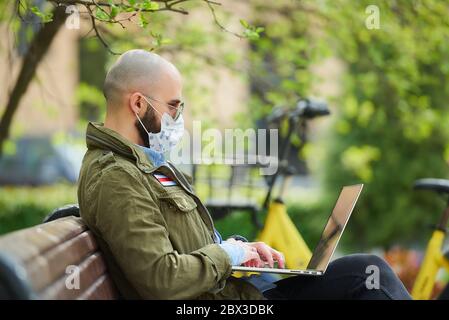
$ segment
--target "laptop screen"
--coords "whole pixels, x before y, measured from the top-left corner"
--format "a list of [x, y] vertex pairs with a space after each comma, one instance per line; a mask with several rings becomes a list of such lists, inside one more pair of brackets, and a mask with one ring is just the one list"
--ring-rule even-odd
[[321, 238], [313, 253], [312, 257], [306, 269], [325, 271], [336, 248], [339, 240], [342, 234], [352, 212], [363, 187], [363, 183], [356, 185], [343, 187], [332, 213], [330, 216], [322, 234]]

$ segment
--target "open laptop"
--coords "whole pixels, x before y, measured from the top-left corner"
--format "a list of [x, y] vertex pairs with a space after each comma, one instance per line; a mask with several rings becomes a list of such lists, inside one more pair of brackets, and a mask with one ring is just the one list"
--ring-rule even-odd
[[306, 269], [305, 270], [293, 269], [269, 268], [270, 267], [261, 268], [238, 266], [233, 266], [232, 271], [255, 272], [261, 272], [281, 274], [287, 274], [296, 275], [294, 274], [319, 276], [324, 274], [327, 268], [351, 214], [363, 188], [363, 184], [357, 184], [359, 185], [346, 186], [342, 189], [335, 206], [329, 218], [322, 234], [319, 242], [315, 249]]

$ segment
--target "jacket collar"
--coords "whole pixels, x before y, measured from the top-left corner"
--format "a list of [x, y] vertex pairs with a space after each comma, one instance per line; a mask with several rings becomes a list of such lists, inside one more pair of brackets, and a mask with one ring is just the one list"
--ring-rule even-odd
[[135, 162], [137, 167], [141, 170], [147, 173], [151, 171], [155, 168], [142, 149], [125, 138], [118, 133], [108, 128], [104, 127], [104, 123], [94, 122], [89, 122], [86, 132], [86, 145], [89, 150], [97, 149], [108, 150], [119, 155]]

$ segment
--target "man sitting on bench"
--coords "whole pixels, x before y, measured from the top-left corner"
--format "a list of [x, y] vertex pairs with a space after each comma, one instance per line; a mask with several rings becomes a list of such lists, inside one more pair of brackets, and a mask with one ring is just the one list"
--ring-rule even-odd
[[[260, 242], [245, 242], [238, 238], [222, 240], [206, 208], [193, 192], [187, 177], [164, 159], [163, 153], [174, 147], [181, 139], [184, 128], [183, 121], [182, 82], [180, 74], [174, 65], [156, 54], [141, 50], [132, 50], [123, 54], [110, 69], [105, 80], [104, 89], [107, 105], [105, 124], [89, 123], [86, 136], [88, 150], [84, 158], [80, 175], [78, 193], [81, 216], [95, 235], [104, 254], [111, 274], [122, 296], [131, 299], [350, 299], [410, 299], [407, 291], [391, 269], [382, 259], [372, 255], [351, 255], [336, 260], [329, 266], [325, 275], [320, 277], [294, 276], [271, 284], [261, 277], [237, 278], [231, 275], [231, 266], [242, 265], [260, 267], [267, 263], [272, 266], [276, 260], [281, 268], [285, 264], [281, 253]], [[365, 283], [368, 276], [366, 269], [370, 264], [379, 267], [380, 288], [370, 290]]]

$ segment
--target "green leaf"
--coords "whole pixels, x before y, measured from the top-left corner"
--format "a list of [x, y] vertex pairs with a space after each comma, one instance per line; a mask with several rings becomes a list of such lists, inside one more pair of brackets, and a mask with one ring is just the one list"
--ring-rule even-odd
[[115, 18], [120, 11], [120, 8], [118, 6], [114, 5], [112, 5], [111, 8], [110, 16], [111, 18]]
[[40, 18], [41, 18], [42, 22], [45, 23], [52, 21], [53, 15], [50, 11], [50, 13], [45, 13], [40, 10], [37, 6], [34, 6], [29, 9], [32, 11], [33, 15], [34, 14]]
[[259, 34], [256, 32], [250, 29], [246, 29], [243, 33], [243, 36], [251, 40], [256, 40], [260, 38]]
[[141, 3], [141, 8], [145, 10], [149, 10], [151, 11], [158, 10], [159, 8], [159, 4], [150, 0], [144, 0], [142, 4]]
[[44, 15], [37, 6], [34, 6], [29, 9], [36, 15], [40, 17], [42, 17]]
[[108, 21], [110, 20], [110, 16], [102, 9], [101, 8], [97, 8], [95, 13], [95, 17], [100, 20]]
[[240, 23], [244, 28], [248, 29], [249, 27], [249, 26], [248, 22], [243, 19], [238, 20], [240, 21]]
[[160, 44], [163, 45], [169, 44], [173, 42], [173, 40], [169, 38], [163, 38], [162, 40], [161, 38]]
[[147, 17], [146, 17], [144, 12], [141, 12], [139, 15], [139, 21], [138, 23], [140, 27], [145, 28], [148, 24], [149, 23]]

